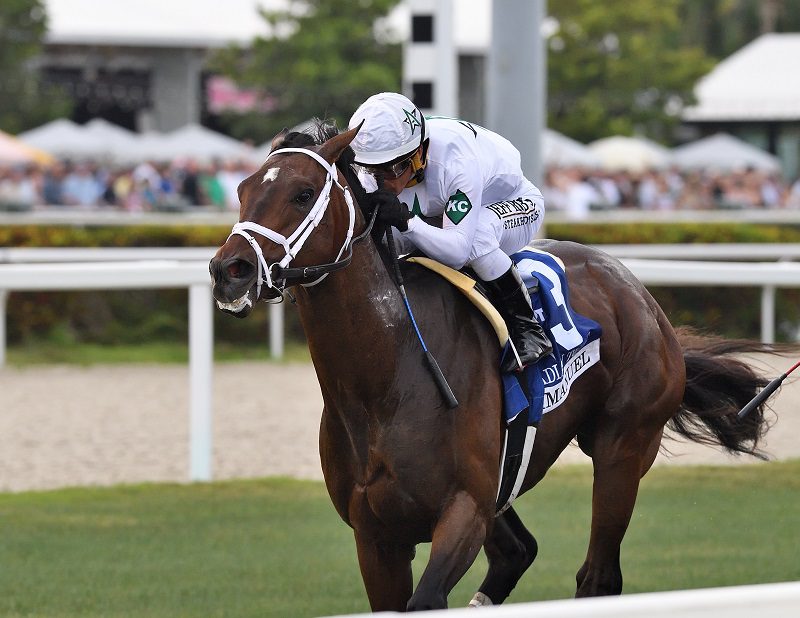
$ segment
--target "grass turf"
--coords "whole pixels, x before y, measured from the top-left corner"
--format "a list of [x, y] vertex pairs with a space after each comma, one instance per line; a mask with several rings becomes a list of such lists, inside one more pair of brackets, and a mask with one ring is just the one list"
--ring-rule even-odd
[[[369, 611], [358, 570], [351, 531], [337, 518], [322, 483], [277, 479], [186, 485], [162, 484], [0, 494], [0, 616], [116, 617], [245, 616], [303, 617]], [[733, 467], [674, 467], [653, 469], [643, 481], [636, 510], [621, 551], [626, 593], [795, 580], [800, 579], [797, 550], [800, 545], [800, 460]], [[539, 486], [516, 503], [517, 511], [539, 540], [540, 555], [512, 595], [510, 602], [566, 598], [574, 593], [574, 576], [584, 557], [589, 534], [591, 471], [586, 465], [555, 468]], [[451, 607], [464, 606], [486, 573], [482, 554], [450, 596]], [[429, 550], [423, 544], [413, 565], [416, 578], [422, 572]]]

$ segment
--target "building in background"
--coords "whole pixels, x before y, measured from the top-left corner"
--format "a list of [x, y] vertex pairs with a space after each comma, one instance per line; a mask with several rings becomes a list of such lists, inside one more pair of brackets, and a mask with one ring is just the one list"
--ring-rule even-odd
[[684, 110], [683, 120], [689, 125], [697, 128], [700, 135], [705, 136], [720, 132], [730, 133], [779, 157], [785, 178], [792, 179], [800, 176], [800, 72], [794, 64], [800, 56], [800, 33], [770, 34], [762, 35], [721, 62], [707, 75], [699, 81], [695, 89], [697, 104]]

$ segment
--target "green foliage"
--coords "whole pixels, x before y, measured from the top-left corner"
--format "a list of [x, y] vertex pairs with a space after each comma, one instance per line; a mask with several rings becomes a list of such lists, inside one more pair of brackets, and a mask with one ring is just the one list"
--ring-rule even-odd
[[284, 127], [291, 127], [314, 117], [329, 118], [344, 126], [352, 113], [363, 100], [376, 92], [399, 89], [401, 77], [401, 51], [399, 43], [391, 43], [391, 33], [381, 33], [376, 25], [397, 4], [398, 0], [361, 0], [357, 2], [342, 2], [338, 0], [291, 0], [284, 11], [263, 11], [263, 15], [276, 37], [256, 39], [249, 49], [233, 47], [219, 54], [212, 63], [212, 69], [231, 77], [242, 87], [258, 88], [275, 101], [276, 109], [268, 114], [225, 115], [225, 120], [234, 136], [260, 142], [271, 138]]
[[0, 5], [0, 88], [0, 129], [13, 134], [32, 128], [46, 121], [69, 113], [71, 105], [56, 88], [43, 89], [31, 62], [42, 52], [42, 43], [47, 27], [47, 18], [43, 0], [4, 0]]
[[701, 223], [654, 223], [640, 222], [605, 224], [596, 224], [569, 222], [565, 223], [546, 223], [546, 233], [548, 237], [560, 240], [568, 240], [584, 244], [672, 244], [695, 243], [785, 243], [800, 242], [800, 226], [779, 224]]
[[699, 46], [679, 45], [683, 25], [680, 19], [681, 0], [610, 0], [600, 3], [589, 0], [562, 0], [548, 4], [550, 15], [558, 22], [558, 31], [549, 39], [548, 58], [548, 94], [549, 126], [583, 142], [610, 135], [639, 132], [657, 140], [669, 141], [672, 128], [678, 124], [680, 107], [692, 102], [694, 83], [712, 68], [713, 62]]
[[[4, 616], [164, 616], [285, 616], [298, 617], [367, 612], [368, 605], [358, 569], [352, 531], [337, 517], [322, 482], [269, 479], [187, 485], [167, 484], [78, 489], [0, 495], [0, 513], [4, 534], [0, 536], [0, 564], [14, 566], [0, 570], [0, 613]], [[732, 467], [662, 467], [651, 470], [644, 479], [621, 555], [626, 593], [800, 580], [795, 539], [800, 525], [800, 461]], [[540, 543], [539, 555], [508, 601], [514, 603], [572, 597], [575, 589], [574, 574], [584, 559], [589, 532], [592, 475], [590, 466], [558, 466], [538, 486], [515, 503], [515, 509]], [[450, 596], [450, 607], [464, 607], [485, 576], [486, 562], [482, 553]], [[430, 550], [422, 544], [412, 566], [417, 582]]]
[[690, 44], [699, 45], [711, 56], [718, 59], [723, 59], [735, 52], [764, 32], [800, 32], [800, 4], [794, 0], [704, 0], [683, 0], [680, 12], [683, 25], [682, 40]]

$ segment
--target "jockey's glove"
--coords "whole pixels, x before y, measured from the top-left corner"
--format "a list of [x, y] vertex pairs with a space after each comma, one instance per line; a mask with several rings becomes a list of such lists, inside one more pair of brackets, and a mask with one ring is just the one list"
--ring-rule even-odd
[[368, 195], [370, 211], [378, 208], [377, 220], [387, 225], [390, 225], [403, 232], [408, 230], [408, 220], [414, 217], [405, 204], [400, 202], [398, 198], [393, 192], [384, 189], [380, 189]]

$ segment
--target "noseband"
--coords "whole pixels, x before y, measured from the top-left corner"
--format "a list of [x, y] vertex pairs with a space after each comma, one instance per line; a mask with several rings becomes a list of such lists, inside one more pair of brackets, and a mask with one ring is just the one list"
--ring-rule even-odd
[[[352, 257], [352, 246], [369, 234], [375, 220], [375, 212], [365, 231], [355, 238], [353, 236], [355, 221], [355, 210], [354, 201], [348, 188], [338, 182], [338, 171], [334, 164], [330, 164], [316, 152], [303, 148], [283, 148], [271, 152], [267, 159], [277, 154], [294, 153], [302, 153], [315, 159], [327, 172], [325, 184], [312, 208], [294, 232], [287, 237], [273, 230], [251, 221], [238, 222], [233, 227], [228, 239], [235, 235], [240, 235], [246, 239], [256, 253], [258, 260], [257, 286], [255, 299], [259, 300], [262, 283], [282, 293], [288, 279], [299, 281], [303, 286], [311, 286], [321, 282], [329, 273], [340, 269], [348, 265]], [[312, 232], [319, 224], [327, 211], [332, 188], [334, 184], [342, 191], [349, 213], [348, 231], [342, 245], [333, 262], [314, 266], [291, 268], [286, 267], [297, 255]], [[261, 247], [250, 232], [254, 232], [283, 247], [285, 254], [281, 260], [272, 264], [267, 264]], [[341, 258], [346, 249], [347, 255]], [[275, 302], [281, 301], [280, 296]], [[282, 281], [283, 285], [276, 284]]]

